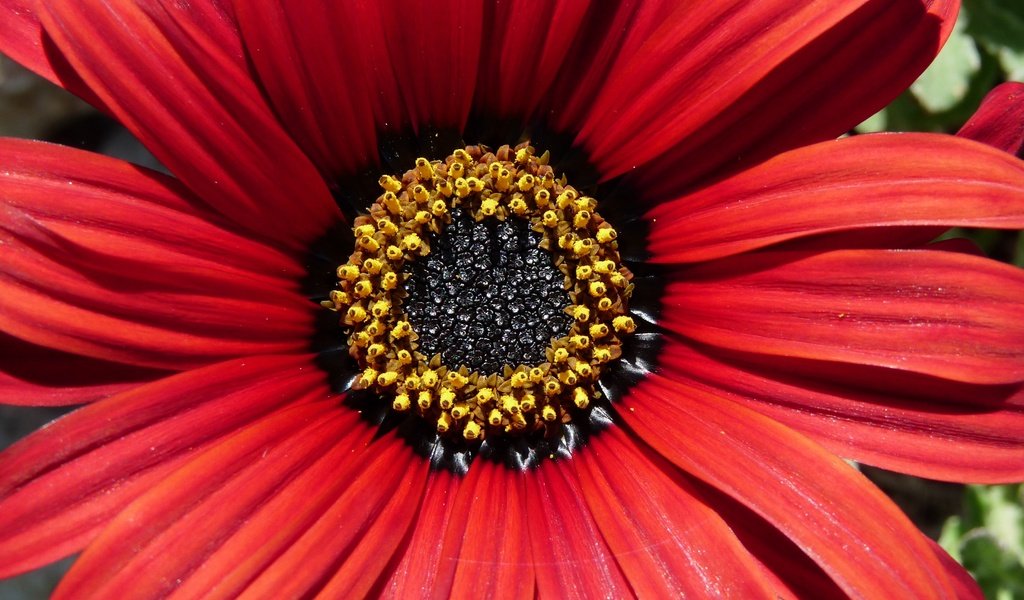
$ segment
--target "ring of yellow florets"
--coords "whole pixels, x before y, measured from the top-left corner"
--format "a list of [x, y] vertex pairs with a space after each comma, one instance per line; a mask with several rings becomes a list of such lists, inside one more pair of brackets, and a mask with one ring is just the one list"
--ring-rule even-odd
[[[324, 305], [343, 314], [342, 322], [349, 331], [349, 351], [363, 370], [354, 387], [374, 389], [399, 412], [413, 411], [435, 424], [439, 434], [478, 440], [490, 435], [554, 432], [571, 420], [572, 409], [584, 409], [600, 394], [595, 387], [605, 365], [621, 355], [621, 336], [636, 329], [626, 304], [632, 291], [632, 275], [620, 262], [615, 230], [596, 213], [596, 200], [578, 193], [547, 166], [547, 154], [538, 157], [526, 143], [512, 149], [505, 145], [493, 153], [477, 145], [457, 150], [441, 162], [419, 158], [401, 180], [385, 175], [378, 181], [383, 191], [368, 213], [354, 221], [355, 249], [348, 262], [337, 269], [340, 286]], [[568, 335], [551, 341], [544, 364], [505, 366], [502, 373], [485, 375], [458, 365], [443, 365], [440, 355], [428, 357], [418, 352], [417, 334], [402, 308], [405, 263], [430, 253], [428, 232], [439, 233], [451, 220], [451, 211], [457, 207], [476, 220], [522, 218], [543, 237], [540, 246], [551, 252], [555, 266], [565, 275], [565, 288], [571, 304], [565, 311], [574, 318]]]

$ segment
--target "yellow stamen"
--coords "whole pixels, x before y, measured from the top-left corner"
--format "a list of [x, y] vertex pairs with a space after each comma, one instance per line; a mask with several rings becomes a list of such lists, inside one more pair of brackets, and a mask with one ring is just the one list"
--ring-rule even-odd
[[596, 232], [595, 236], [599, 243], [604, 244], [610, 243], [617, 238], [617, 231], [609, 226], [607, 226], [600, 229]]
[[463, 435], [466, 440], [472, 441], [477, 439], [481, 437], [482, 431], [479, 425], [474, 421], [470, 421], [466, 423], [463, 431]]
[[429, 180], [433, 175], [434, 171], [429, 161], [423, 157], [416, 158], [415, 165], [416, 173], [419, 178], [425, 180]]
[[367, 388], [377, 381], [378, 371], [368, 366], [363, 372], [358, 382], [360, 388]]
[[384, 175], [379, 180], [379, 186], [386, 191], [394, 193], [399, 191], [402, 186], [400, 181], [388, 175]]
[[372, 237], [368, 235], [360, 237], [358, 243], [359, 247], [368, 252], [373, 253], [377, 252], [380, 248], [380, 244]]
[[417, 404], [421, 411], [425, 411], [429, 409], [432, 403], [432, 395], [430, 390], [423, 390], [419, 392], [417, 399]]
[[401, 206], [398, 197], [392, 192], [386, 192], [382, 197], [382, 203], [389, 213], [393, 215], [399, 215], [401, 212]]
[[578, 387], [574, 389], [573, 396], [573, 401], [576, 406], [581, 409], [585, 409], [589, 404], [589, 396], [583, 388]]
[[632, 333], [635, 329], [635, 323], [633, 319], [626, 315], [621, 315], [613, 319], [613, 327], [618, 332], [623, 332]]
[[498, 205], [497, 201], [493, 199], [489, 198], [481, 201], [480, 211], [482, 214], [489, 217], [495, 215], [497, 211]]
[[[636, 324], [626, 311], [633, 288], [629, 271], [620, 266], [616, 232], [598, 213], [596, 199], [578, 193], [548, 165], [549, 152], [537, 157], [533, 148], [524, 143], [514, 149], [505, 146], [493, 152], [478, 146], [457, 150], [444, 160], [432, 163], [423, 156], [402, 176], [383, 175], [379, 181], [382, 192], [372, 208], [353, 223], [355, 249], [348, 263], [337, 268], [339, 286], [322, 305], [339, 312], [348, 331], [349, 351], [364, 369], [353, 387], [376, 389], [399, 412], [413, 411], [436, 424], [437, 432], [474, 441], [498, 435], [534, 432], [541, 436], [557, 430], [578, 409], [588, 408], [604, 364], [620, 356], [623, 336], [636, 330]], [[438, 234], [452, 220], [451, 211], [457, 208], [478, 221], [487, 218], [522, 218], [542, 237], [541, 247], [555, 255], [554, 265], [565, 275], [565, 289], [573, 303], [565, 311], [573, 320], [567, 335], [552, 340], [543, 365], [507, 366], [502, 374], [485, 375], [420, 354], [419, 336], [403, 312], [406, 293], [401, 286], [408, 262], [430, 254], [427, 234]]]

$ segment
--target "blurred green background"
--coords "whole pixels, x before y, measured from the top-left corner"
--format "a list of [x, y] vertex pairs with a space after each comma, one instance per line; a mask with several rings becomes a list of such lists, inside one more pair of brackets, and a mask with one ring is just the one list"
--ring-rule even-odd
[[[1024, 0], [965, 0], [953, 35], [934, 64], [900, 98], [856, 128], [853, 134], [883, 131], [928, 131], [954, 133], [973, 113], [986, 93], [1003, 81], [1024, 81]], [[863, 467], [863, 472], [887, 492], [927, 534], [935, 538], [980, 581], [987, 598], [1006, 600], [1024, 598], [1024, 485], [964, 486], [934, 482]], [[88, 106], [34, 76], [0, 55], [0, 135], [56, 140], [77, 145], [89, 145], [104, 152], [138, 162], [149, 162], [123, 131], [102, 130], [106, 125]], [[0, 600], [46, 598], [70, 563], [70, 559], [53, 566], [0, 583]], [[960, 230], [952, 234], [970, 237], [994, 258], [1024, 266], [1024, 236], [1012, 231]], [[0, 450], [61, 413], [52, 409], [31, 410], [0, 406]]]

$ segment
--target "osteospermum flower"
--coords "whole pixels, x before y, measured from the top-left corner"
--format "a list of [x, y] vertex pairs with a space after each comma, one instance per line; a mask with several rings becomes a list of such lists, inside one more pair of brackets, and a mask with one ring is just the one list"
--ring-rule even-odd
[[[121, 120], [174, 176], [79, 151], [31, 141], [0, 141], [0, 328], [4, 329], [3, 401], [29, 405], [85, 405], [0, 454], [0, 575], [12, 575], [81, 551], [56, 594], [62, 597], [535, 596], [548, 597], [951, 597], [977, 594], [969, 577], [842, 457], [921, 476], [957, 481], [996, 482], [1024, 479], [1024, 275], [949, 242], [931, 243], [948, 226], [1020, 228], [1024, 223], [1024, 163], [996, 148], [946, 135], [877, 135], [835, 139], [904, 89], [932, 59], [954, 23], [954, 0], [484, 3], [463, 2], [5, 2], [0, 49]], [[996, 109], [982, 112], [971, 135], [1012, 148], [986, 132]]]

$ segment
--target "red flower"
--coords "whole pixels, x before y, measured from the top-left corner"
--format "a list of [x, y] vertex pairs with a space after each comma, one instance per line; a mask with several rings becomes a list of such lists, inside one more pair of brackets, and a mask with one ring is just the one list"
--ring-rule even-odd
[[[978, 594], [969, 577], [840, 456], [917, 475], [955, 481], [994, 482], [1024, 480], [1024, 277], [1019, 270], [932, 240], [948, 226], [1024, 227], [1024, 163], [978, 142], [937, 135], [879, 135], [834, 139], [892, 99], [929, 63], [949, 31], [958, 5], [952, 0], [559, 3], [387, 2], [4, 2], [0, 49], [115, 116], [174, 174], [173, 178], [108, 158], [37, 142], [0, 140], [0, 326], [5, 354], [0, 389], [8, 404], [85, 405], [0, 454], [0, 575], [11, 575], [83, 551], [58, 591], [60, 597], [324, 596], [761, 597], [952, 597]], [[621, 397], [603, 413], [611, 422], [556, 457], [528, 438], [529, 468], [515, 469], [479, 456], [461, 469], [434, 468], [400, 432], [370, 424], [350, 405], [348, 387], [329, 387], [318, 317], [328, 312], [306, 296], [307, 284], [343, 262], [314, 261], [317, 240], [352, 249], [344, 225], [368, 204], [357, 182], [411, 166], [384, 163], [424, 153], [439, 159], [459, 141], [515, 144], [523, 132], [550, 142], [555, 167], [593, 178], [599, 205], [620, 228], [625, 259], [639, 280], [632, 307], [642, 332], [602, 383]]]

